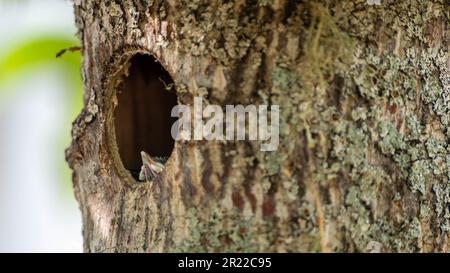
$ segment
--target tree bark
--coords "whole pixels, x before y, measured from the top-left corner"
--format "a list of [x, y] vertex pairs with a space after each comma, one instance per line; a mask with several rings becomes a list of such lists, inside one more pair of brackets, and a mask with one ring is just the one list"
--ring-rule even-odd
[[[450, 110], [449, 1], [381, 1], [380, 5], [364, 1], [293, 1], [289, 0], [227, 1], [153, 1], [139, 0], [107, 1], [91, 0], [75, 5], [76, 22], [83, 55], [84, 108], [72, 127], [73, 142], [65, 154], [72, 170], [75, 193], [82, 212], [84, 245], [85, 252], [171, 252], [194, 251], [217, 252], [235, 251], [280, 252], [447, 252], [449, 248], [450, 220]], [[177, 141], [158, 182], [137, 183], [127, 169], [116, 137], [118, 120], [115, 115], [119, 95], [122, 84], [130, 73], [131, 59], [137, 54], [149, 54], [159, 61], [173, 79], [179, 104], [192, 104], [194, 96], [202, 96], [204, 104], [280, 105], [280, 141], [277, 151], [261, 152], [259, 142], [251, 141]]]

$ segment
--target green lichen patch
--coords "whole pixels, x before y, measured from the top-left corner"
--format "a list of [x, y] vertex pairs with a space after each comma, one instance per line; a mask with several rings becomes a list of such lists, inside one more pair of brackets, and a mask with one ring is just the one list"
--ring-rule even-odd
[[253, 252], [257, 251], [256, 236], [256, 232], [252, 227], [252, 219], [243, 219], [240, 215], [235, 212], [223, 210], [217, 206], [213, 206], [209, 213], [205, 215], [199, 212], [194, 208], [189, 209], [185, 216], [186, 221], [189, 228], [185, 238], [174, 251], [179, 252]]

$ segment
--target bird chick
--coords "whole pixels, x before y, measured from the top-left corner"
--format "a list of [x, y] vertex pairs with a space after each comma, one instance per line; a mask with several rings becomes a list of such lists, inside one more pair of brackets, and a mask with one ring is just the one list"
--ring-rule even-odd
[[140, 171], [139, 176], [139, 180], [147, 182], [147, 181], [151, 181], [160, 173], [165, 169], [165, 166], [161, 163], [157, 161], [150, 156], [145, 152], [141, 150], [141, 156], [143, 164]]

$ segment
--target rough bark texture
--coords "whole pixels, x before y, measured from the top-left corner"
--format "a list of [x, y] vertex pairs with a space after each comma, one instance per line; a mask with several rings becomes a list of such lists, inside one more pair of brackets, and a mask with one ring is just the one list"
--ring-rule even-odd
[[[75, 6], [76, 19], [83, 52], [84, 108], [74, 124], [72, 145], [67, 151], [67, 159], [72, 169], [75, 191], [83, 217], [84, 250], [88, 252], [259, 251], [341, 251], [424, 252], [449, 250], [450, 218], [450, 146], [449, 5], [448, 1], [381, 1], [381, 5], [370, 5], [364, 1], [293, 1], [289, 0], [229, 1], [156, 1], [136, 0], [108, 1], [90, 0]], [[127, 72], [129, 58], [138, 52], [153, 54], [172, 76], [176, 85], [179, 103], [192, 104], [193, 96], [202, 96], [205, 104], [280, 104], [280, 145], [276, 152], [260, 152], [259, 143], [248, 141], [225, 142], [203, 141], [177, 142], [160, 183], [136, 183], [123, 167], [115, 140], [113, 115], [118, 85]]]

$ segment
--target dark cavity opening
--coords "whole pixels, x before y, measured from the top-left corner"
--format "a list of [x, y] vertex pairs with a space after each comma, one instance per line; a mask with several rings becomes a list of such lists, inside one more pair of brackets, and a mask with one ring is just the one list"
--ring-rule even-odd
[[164, 162], [170, 156], [174, 146], [174, 141], [171, 135], [171, 127], [177, 118], [171, 118], [171, 110], [177, 103], [177, 99], [173, 80], [169, 74], [159, 62], [153, 57], [149, 55], [137, 54], [130, 60], [131, 64], [129, 69], [129, 73], [120, 85], [117, 94], [118, 103], [114, 111], [116, 139], [121, 159], [125, 168], [129, 170], [133, 177], [138, 180], [140, 170], [142, 163], [140, 152], [144, 151], [153, 157], [159, 157]]

